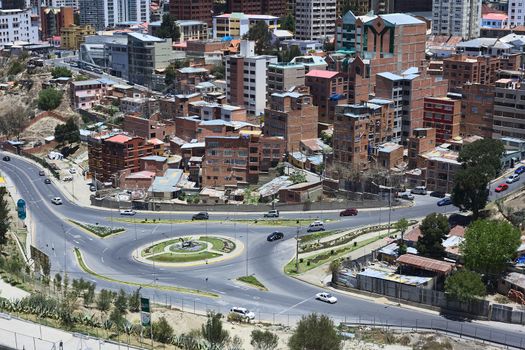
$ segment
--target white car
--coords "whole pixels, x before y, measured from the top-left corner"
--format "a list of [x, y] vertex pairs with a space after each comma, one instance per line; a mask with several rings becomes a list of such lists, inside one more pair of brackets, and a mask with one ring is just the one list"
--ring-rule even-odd
[[232, 307], [230, 310], [230, 312], [238, 314], [246, 318], [251, 320], [255, 319], [255, 314], [247, 309], [242, 307]]
[[316, 293], [316, 299], [318, 300], [332, 304], [334, 304], [337, 302], [337, 298], [329, 293], [326, 292]]
[[410, 190], [410, 192], [413, 194], [424, 195], [428, 194], [425, 186], [418, 186]]
[[324, 225], [325, 224], [321, 221], [315, 221], [309, 225], [307, 229], [307, 232], [312, 232], [323, 231], [325, 230]]
[[415, 198], [413, 194], [412, 196], [412, 194], [408, 192], [403, 192], [405, 193], [399, 193], [398, 196], [399, 198], [407, 200], [414, 200]]
[[134, 210], [130, 209], [123, 209], [125, 210], [120, 210], [120, 215], [127, 215], [131, 216], [135, 215], [136, 212]]
[[74, 168], [70, 168], [69, 170], [70, 174], [76, 174], [76, 170]]
[[520, 179], [520, 175], [518, 174], [513, 174], [507, 178], [506, 183], [510, 184], [515, 182], [519, 180]]
[[60, 205], [63, 204], [63, 203], [60, 197], [56, 197], [52, 198], [51, 202], [56, 205]]
[[73, 180], [73, 177], [71, 176], [65, 176], [63, 179], [64, 182], [69, 182]]

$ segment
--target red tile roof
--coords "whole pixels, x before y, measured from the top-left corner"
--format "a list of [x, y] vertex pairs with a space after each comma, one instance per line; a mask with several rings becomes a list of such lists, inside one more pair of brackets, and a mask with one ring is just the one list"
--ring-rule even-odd
[[131, 138], [131, 137], [121, 134], [119, 134], [111, 137], [105, 140], [108, 142], [120, 143], [124, 143], [132, 139]]
[[310, 70], [309, 73], [306, 74], [307, 77], [314, 77], [330, 79], [334, 77], [338, 74], [338, 72], [323, 70]]
[[419, 226], [416, 226], [402, 236], [404, 240], [404, 241], [415, 242], [417, 242], [422, 235]]
[[489, 13], [482, 16], [482, 18], [486, 20], [501, 20], [503, 21], [508, 19], [508, 18], [507, 14], [501, 13]]
[[147, 142], [154, 145], [160, 145], [164, 144], [164, 142], [157, 138], [152, 138], [147, 141]]
[[396, 261], [400, 264], [414, 267], [419, 269], [433, 272], [441, 274], [449, 274], [452, 270], [454, 268], [454, 264], [443, 261], [437, 260], [416, 255], [408, 254], [404, 254], [399, 257]]
[[450, 230], [449, 235], [454, 236], [464, 237], [465, 231], [465, 227], [460, 225], [456, 225]]

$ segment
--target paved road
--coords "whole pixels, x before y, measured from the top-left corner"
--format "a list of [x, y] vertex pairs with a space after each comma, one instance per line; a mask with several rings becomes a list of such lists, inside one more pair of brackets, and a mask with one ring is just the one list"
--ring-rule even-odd
[[[50, 198], [61, 194], [54, 184], [46, 185], [38, 174], [38, 167], [24, 159], [12, 156], [11, 161], [0, 163], [0, 168], [9, 178], [16, 188], [18, 195], [26, 200], [28, 209], [34, 224], [34, 243], [51, 257], [53, 273], [66, 271], [74, 278], [83, 278], [96, 281], [99, 288], [121, 288], [121, 284], [99, 279], [83, 272], [77, 265], [73, 255], [73, 247], [78, 247], [82, 251], [89, 266], [98, 273], [121, 280], [162, 285], [174, 285], [210, 291], [218, 294], [220, 298], [195, 297], [170, 291], [161, 291], [151, 288], [142, 289], [142, 293], [160, 301], [171, 300], [172, 304], [181, 303], [178, 307], [219, 310], [225, 312], [232, 306], [244, 306], [254, 311], [259, 318], [271, 321], [294, 322], [299, 315], [311, 312], [327, 313], [337, 320], [359, 317], [393, 323], [422, 322], [446, 325], [448, 329], [466, 332], [486, 337], [498, 337], [499, 341], [517, 346], [524, 341], [521, 334], [511, 330], [501, 329], [497, 330], [485, 325], [475, 325], [446, 319], [428, 312], [392, 306], [335, 292], [340, 301], [336, 305], [328, 305], [312, 300], [318, 288], [285, 276], [282, 272], [282, 266], [294, 255], [296, 227], [278, 228], [285, 233], [285, 239], [272, 243], [266, 242], [266, 235], [276, 228], [222, 221], [157, 225], [115, 223], [111, 218], [116, 212], [93, 208], [85, 208], [68, 201], [61, 206], [51, 205]], [[205, 235], [205, 233], [226, 235], [242, 240], [246, 247], [242, 255], [216, 264], [182, 268], [155, 267], [135, 261], [130, 254], [138, 247], [155, 240], [186, 235]], [[337, 213], [325, 212], [291, 214], [283, 213], [283, 217], [312, 217], [331, 218], [335, 220], [327, 224], [327, 228], [348, 228], [388, 221], [388, 209], [378, 210], [362, 210], [358, 216], [340, 219]], [[442, 212], [454, 210], [452, 206], [436, 207], [437, 199], [426, 196], [417, 196], [415, 207], [395, 209], [390, 213], [392, 221], [402, 218], [419, 218], [435, 211]], [[98, 239], [69, 224], [69, 219], [92, 223], [123, 226], [127, 229], [125, 233], [106, 239]], [[259, 291], [235, 284], [232, 279], [248, 274], [254, 274], [269, 288], [268, 292]], [[191, 213], [140, 213], [135, 218], [164, 216], [176, 219], [188, 219]], [[259, 219], [263, 213], [242, 214], [244, 218]], [[210, 214], [210, 220], [226, 219], [226, 214]], [[514, 184], [510, 191], [519, 186]]]

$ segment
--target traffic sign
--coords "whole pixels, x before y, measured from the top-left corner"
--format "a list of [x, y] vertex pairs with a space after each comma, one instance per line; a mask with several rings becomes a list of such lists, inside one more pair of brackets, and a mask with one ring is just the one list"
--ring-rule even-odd
[[22, 220], [24, 220], [26, 217], [26, 204], [25, 200], [21, 199], [20, 198], [17, 202], [17, 206], [18, 218]]
[[141, 309], [142, 312], [150, 313], [150, 300], [147, 298], [140, 297]]
[[151, 317], [150, 313], [146, 312], [141, 312], [141, 324], [146, 327], [151, 325]]

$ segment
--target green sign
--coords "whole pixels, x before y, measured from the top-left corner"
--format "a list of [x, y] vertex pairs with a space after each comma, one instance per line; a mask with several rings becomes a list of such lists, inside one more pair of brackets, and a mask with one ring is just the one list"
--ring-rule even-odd
[[150, 313], [150, 302], [148, 298], [145, 298], [141, 297], [140, 299], [141, 307], [141, 311], [143, 312]]
[[147, 327], [151, 325], [151, 317], [150, 313], [146, 312], [142, 312], [140, 313], [141, 317], [141, 322], [142, 326]]

